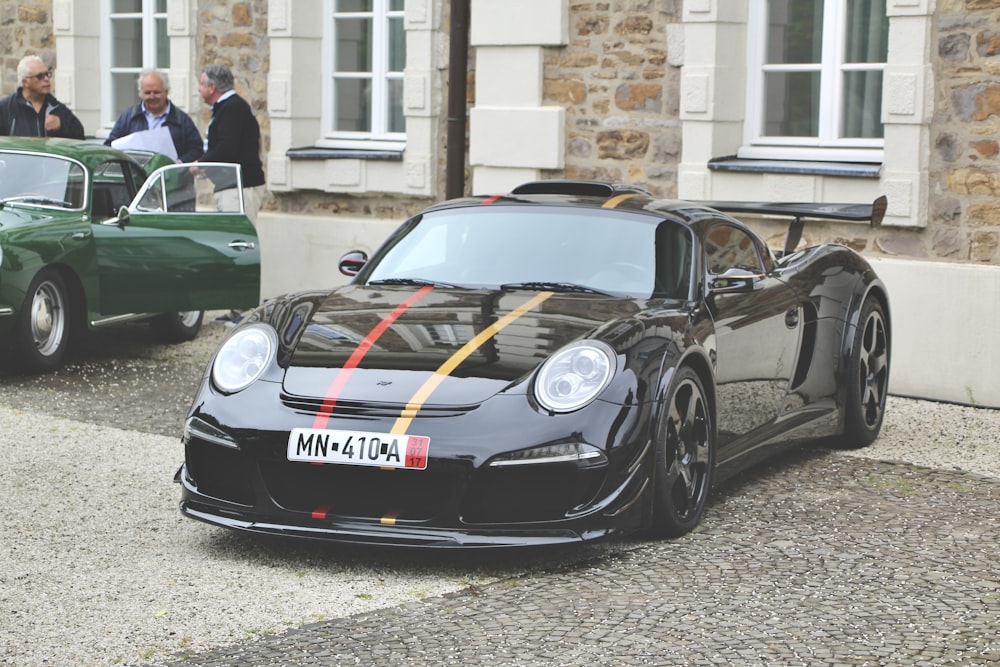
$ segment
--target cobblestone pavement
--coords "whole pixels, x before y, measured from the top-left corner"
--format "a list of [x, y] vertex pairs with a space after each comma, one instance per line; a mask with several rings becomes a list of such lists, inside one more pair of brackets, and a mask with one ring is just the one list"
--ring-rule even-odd
[[[45, 524], [11, 537], [20, 554], [45, 547], [27, 562], [13, 561], [31, 578], [10, 580], [0, 592], [0, 609], [37, 650], [0, 655], [0, 664], [62, 664], [57, 655], [92, 655], [85, 664], [154, 663], [162, 665], [629, 665], [650, 664], [847, 665], [1000, 665], [1000, 477], [996, 465], [997, 413], [893, 398], [883, 436], [861, 455], [878, 458], [884, 444], [893, 443], [891, 458], [934, 467], [890, 463], [816, 449], [783, 455], [716, 490], [700, 528], [682, 539], [664, 542], [635, 540], [542, 553], [408, 554], [312, 548], [263, 541], [179, 519], [174, 508], [176, 491], [168, 482], [177, 455], [136, 448], [135, 432], [168, 436], [172, 448], [198, 376], [225, 329], [212, 323], [193, 344], [155, 346], [142, 326], [103, 333], [77, 354], [63, 371], [38, 377], [0, 375], [0, 401], [6, 408], [104, 426], [77, 430], [123, 441], [111, 447], [117, 467], [158, 454], [165, 472], [148, 470], [149, 462], [132, 472], [138, 486], [156, 486], [141, 495], [124, 482], [104, 508], [94, 501], [63, 507], [62, 519], [47, 512]], [[323, 582], [324, 599], [354, 601], [339, 617], [317, 611], [306, 619], [329, 618], [274, 635], [261, 635], [248, 612], [278, 603], [280, 595], [248, 600], [246, 591], [257, 590], [273, 581]], [[105, 543], [118, 544], [130, 555], [104, 564], [116, 576], [133, 577], [117, 591], [97, 587], [106, 577], [85, 575]], [[205, 623], [242, 622], [230, 643], [210, 641], [171, 616], [187, 609]], [[388, 599], [389, 580], [419, 588], [453, 580], [452, 593], [411, 594], [400, 604], [358, 605]], [[105, 526], [86, 543], [87, 530], [62, 547], [68, 558], [55, 558], [59, 520]], [[5, 478], [7, 502], [40, 502], [30, 493], [41, 480], [21, 473]], [[198, 653], [146, 652], [145, 647], [184, 646], [170, 638], [150, 639], [175, 626], [184, 627]], [[4, 600], [26, 581], [50, 600], [4, 608]], [[128, 564], [160, 560], [166, 583]], [[62, 641], [93, 645], [94, 651], [53, 653]], [[110, 513], [115, 501], [143, 507], [144, 515]], [[101, 477], [74, 480], [78, 495], [93, 490]], [[130, 655], [100, 647], [123, 638], [134, 648]], [[53, 616], [31, 620], [30, 611], [37, 607]], [[97, 456], [92, 475], [108, 474]], [[117, 599], [110, 614], [98, 601]], [[41, 620], [59, 633], [41, 632]], [[176, 590], [182, 581], [194, 594]], [[291, 584], [281, 595], [297, 595]], [[12, 517], [0, 514], [0, 528]]]
[[981, 665], [1000, 662], [1000, 480], [979, 475], [844, 458], [831, 452], [816, 450], [788, 456], [726, 486], [716, 494], [699, 531], [670, 542], [628, 542], [576, 563], [385, 610], [322, 623], [192, 656], [177, 655], [168, 665], [642, 665], [646, 664]]

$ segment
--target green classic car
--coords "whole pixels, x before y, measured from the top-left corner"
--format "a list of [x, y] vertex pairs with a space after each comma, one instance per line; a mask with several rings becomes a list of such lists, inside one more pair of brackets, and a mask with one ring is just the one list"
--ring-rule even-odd
[[90, 329], [145, 318], [169, 342], [190, 340], [200, 331], [204, 310], [254, 307], [259, 303], [260, 259], [257, 233], [243, 211], [217, 211], [211, 192], [242, 185], [239, 167], [232, 164], [177, 165], [159, 154], [130, 154], [90, 142], [52, 138], [0, 137], [0, 339], [4, 358], [25, 372], [46, 372], [61, 366], [72, 341]]

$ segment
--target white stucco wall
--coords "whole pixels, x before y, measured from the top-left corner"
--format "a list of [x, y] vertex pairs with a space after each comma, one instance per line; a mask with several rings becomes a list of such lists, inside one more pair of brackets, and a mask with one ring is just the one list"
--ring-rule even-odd
[[1000, 266], [960, 264], [902, 259], [877, 258], [871, 262], [889, 290], [893, 337], [892, 362], [890, 374], [890, 391], [896, 394], [989, 407], [1000, 408], [1000, 349], [997, 345], [1000, 320]]

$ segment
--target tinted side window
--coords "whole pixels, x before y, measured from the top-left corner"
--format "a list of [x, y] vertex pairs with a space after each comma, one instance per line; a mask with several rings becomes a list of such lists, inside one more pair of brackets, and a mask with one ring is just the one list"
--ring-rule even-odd
[[715, 226], [706, 235], [705, 242], [706, 264], [709, 274], [720, 275], [733, 268], [738, 268], [760, 274], [764, 273], [762, 261], [759, 256], [753, 239], [741, 229], [728, 224], [723, 223]]

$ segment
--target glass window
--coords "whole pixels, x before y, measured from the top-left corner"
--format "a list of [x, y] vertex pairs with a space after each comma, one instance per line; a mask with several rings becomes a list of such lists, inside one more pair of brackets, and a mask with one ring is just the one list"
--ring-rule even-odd
[[403, 112], [403, 72], [406, 60], [406, 48], [403, 0], [326, 0], [328, 26], [324, 33], [324, 50], [327, 55], [324, 64], [324, 136], [334, 141], [365, 141], [378, 140], [401, 141], [405, 138], [405, 116]]
[[728, 270], [735, 268], [744, 270], [759, 274], [764, 274], [763, 266], [752, 238], [741, 229], [727, 224], [719, 224], [711, 229], [707, 235], [705, 242], [706, 264], [709, 273], [715, 275], [722, 275]]
[[[746, 144], [759, 150], [743, 149], [740, 157], [788, 157], [875, 161], [883, 144], [884, 130], [881, 120], [882, 77], [887, 55], [888, 19], [886, 15], [886, 0], [755, 0], [752, 5], [747, 39], [750, 46]], [[844, 154], [839, 157], [795, 154], [795, 149], [868, 149], [867, 154]]]
[[427, 280], [456, 285], [494, 288], [509, 283], [566, 283], [613, 294], [625, 294], [642, 297], [686, 297], [690, 267], [690, 238], [687, 229], [671, 221], [658, 222], [649, 216], [590, 209], [506, 205], [493, 207], [468, 207], [428, 213], [400, 230], [370, 263], [369, 281], [401, 279]]
[[109, 3], [102, 3], [107, 29], [102, 32], [102, 47], [107, 63], [103, 70], [104, 107], [102, 111], [103, 124], [110, 127], [123, 110], [139, 101], [137, 90], [137, 78], [143, 68], [169, 69], [170, 65], [169, 42], [167, 35], [167, 13], [166, 0], [113, 0]]
[[81, 164], [64, 159], [37, 154], [0, 152], [0, 200], [5, 204], [17, 202], [23, 205], [77, 209], [82, 208], [86, 189], [86, 174]]

